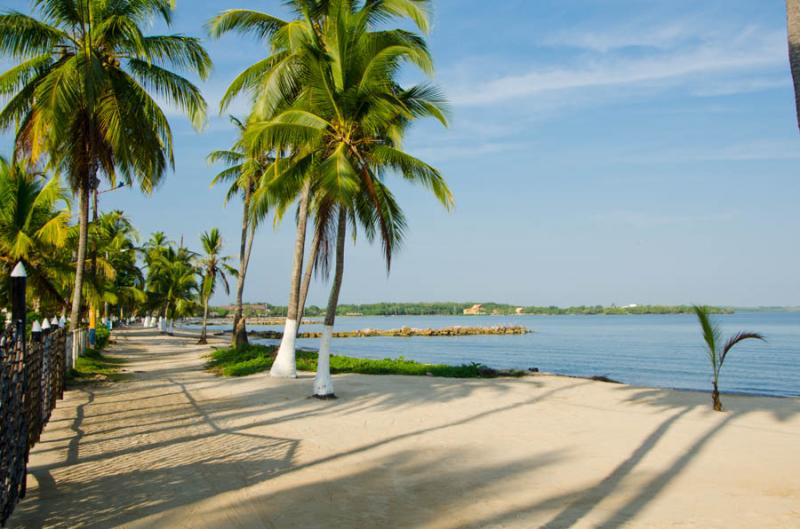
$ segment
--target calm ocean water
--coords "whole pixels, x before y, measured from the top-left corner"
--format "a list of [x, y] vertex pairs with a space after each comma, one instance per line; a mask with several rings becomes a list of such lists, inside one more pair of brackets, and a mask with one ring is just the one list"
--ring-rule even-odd
[[[437, 316], [371, 317], [342, 317], [337, 320], [336, 330], [390, 329], [403, 327], [434, 328], [456, 325], [479, 326], [522, 324], [536, 332], [522, 336], [487, 336], [440, 338], [379, 338], [335, 339], [333, 346], [334, 354], [376, 359], [403, 357], [424, 362], [454, 364], [478, 362], [497, 368], [538, 368], [543, 371], [578, 376], [604, 375], [628, 384], [658, 387], [708, 390], [710, 378], [710, 369], [695, 316], [686, 315], [654, 315], [650, 316], [489, 316], [465, 317]], [[780, 396], [800, 396], [800, 313], [772, 313], [760, 312], [716, 316], [725, 335], [742, 330], [756, 331], [765, 335], [769, 343], [747, 342], [739, 345], [727, 359], [721, 377], [722, 391]], [[298, 340], [299, 347], [316, 348], [319, 340]], [[278, 327], [258, 326], [251, 330], [282, 329]], [[320, 330], [320, 325], [306, 325], [305, 330]]]

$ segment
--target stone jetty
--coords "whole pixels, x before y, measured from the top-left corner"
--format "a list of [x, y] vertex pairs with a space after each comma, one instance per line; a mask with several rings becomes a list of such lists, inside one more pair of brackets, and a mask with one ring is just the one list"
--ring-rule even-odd
[[[429, 328], [425, 329], [406, 327], [398, 329], [366, 329], [351, 331], [334, 332], [334, 338], [358, 338], [381, 337], [452, 337], [486, 335], [524, 335], [533, 332], [524, 326], [501, 326], [479, 327], [453, 326], [434, 329]], [[250, 335], [258, 338], [281, 339], [284, 333], [277, 331], [252, 331]], [[320, 338], [322, 333], [316, 332], [300, 332], [299, 338]]]

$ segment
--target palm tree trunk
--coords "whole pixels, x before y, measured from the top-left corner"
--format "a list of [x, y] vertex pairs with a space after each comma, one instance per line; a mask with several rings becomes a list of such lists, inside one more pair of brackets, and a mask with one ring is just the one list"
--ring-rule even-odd
[[316, 260], [321, 242], [320, 232], [316, 231], [312, 242], [311, 251], [304, 275], [302, 283], [298, 302], [299, 304], [297, 313], [298, 315], [298, 327], [297, 334], [299, 335], [300, 328], [304, 316], [304, 312], [310, 287], [310, 283], [312, 279]]
[[283, 378], [296, 378], [296, 363], [295, 358], [296, 350], [297, 314], [301, 275], [302, 274], [308, 213], [308, 206], [310, 190], [310, 185], [308, 182], [303, 189], [300, 200], [296, 239], [293, 261], [293, 266], [286, 320], [283, 336], [279, 350], [270, 372], [271, 376]]
[[238, 348], [248, 344], [247, 333], [243, 315], [243, 296], [247, 267], [249, 263], [249, 253], [252, 246], [252, 233], [248, 239], [248, 235], [250, 224], [250, 208], [251, 190], [249, 184], [245, 192], [245, 196], [243, 202], [243, 213], [239, 261], [240, 262], [237, 288], [236, 303], [236, 309], [233, 322], [233, 328], [232, 345]]
[[203, 321], [200, 339], [199, 338], [198, 344], [207, 344], [207, 323], [209, 307], [209, 298], [207, 295], [204, 300], [204, 306]]
[[160, 320], [160, 326], [159, 331], [163, 334], [167, 332], [167, 326], [169, 310], [170, 303], [168, 301], [165, 306], [164, 312], [164, 316], [163, 320]]
[[344, 269], [344, 256], [347, 222], [346, 210], [340, 206], [336, 244], [336, 258], [335, 271], [325, 316], [324, 327], [321, 338], [318, 360], [317, 372], [314, 383], [314, 397], [324, 399], [335, 398], [333, 383], [330, 371], [330, 352], [336, 314], [342, 282]]
[[789, 58], [791, 71], [794, 84], [795, 97], [798, 125], [800, 128], [800, 0], [786, 0], [788, 38]]
[[720, 397], [720, 393], [718, 388], [718, 384], [715, 380], [713, 383], [712, 397], [713, 407], [714, 411], [720, 412], [724, 410], [723, 409]]
[[88, 234], [89, 200], [89, 190], [85, 181], [79, 190], [79, 200], [80, 204], [79, 219], [79, 236], [76, 266], [75, 282], [72, 301], [70, 325], [70, 331], [73, 332], [79, 328], [82, 300], [82, 289], [84, 278], [84, 271], [85, 265]]
[[96, 182], [92, 182], [92, 197], [92, 221], [95, 231], [95, 235], [92, 241], [92, 254], [91, 275], [92, 279], [96, 284], [97, 280], [97, 254], [98, 250], [97, 245], [97, 234], [98, 212], [98, 190], [96, 186]]

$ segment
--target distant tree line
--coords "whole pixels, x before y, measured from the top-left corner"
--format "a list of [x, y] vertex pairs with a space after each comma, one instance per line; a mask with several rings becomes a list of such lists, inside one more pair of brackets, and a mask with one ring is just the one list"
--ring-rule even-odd
[[[494, 303], [480, 304], [479, 314], [484, 315], [620, 315], [691, 314], [693, 309], [691, 305], [642, 305], [621, 307], [617, 306], [586, 305], [569, 307], [546, 306], [532, 306], [522, 307], [514, 305]], [[341, 304], [337, 309], [337, 315], [390, 316], [455, 315], [464, 315], [464, 311], [479, 304], [473, 303], [439, 302], [430, 303], [385, 303], [363, 304]], [[245, 305], [245, 314], [249, 316], [263, 316], [286, 317], [288, 310], [286, 306], [277, 306], [266, 304]], [[316, 317], [324, 315], [324, 309], [316, 306], [308, 306], [305, 311], [305, 316]], [[714, 314], [731, 314], [735, 310], [725, 307], [710, 307], [709, 311]], [[217, 307], [211, 310], [215, 316], [224, 317], [233, 313], [229, 309]]]

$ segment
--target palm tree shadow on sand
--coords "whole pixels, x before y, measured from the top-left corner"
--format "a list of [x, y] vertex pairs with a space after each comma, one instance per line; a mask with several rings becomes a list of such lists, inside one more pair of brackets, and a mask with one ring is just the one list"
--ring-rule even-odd
[[[343, 418], [368, 408], [389, 412], [420, 403], [413, 384], [399, 386], [386, 394], [354, 387], [348, 399], [323, 403], [303, 398], [288, 399], [273, 387], [208, 400], [198, 398], [198, 392], [222, 382], [206, 376], [165, 368], [139, 381], [144, 385], [125, 410], [112, 413], [96, 406], [127, 404], [130, 390], [126, 383], [103, 389], [102, 399], [90, 388], [83, 389], [75, 416], [58, 431], [59, 437], [44, 439], [36, 451], [64, 450], [65, 458], [30, 469], [40, 486], [18, 507], [9, 527], [95, 527], [155, 521], [161, 526], [182, 523], [188, 507], [194, 516], [228, 494], [247, 489], [252, 492], [235, 500], [235, 509], [202, 512], [203, 520], [244, 527], [329, 527], [366, 526], [421, 527], [451, 516], [450, 527], [530, 526], [550, 528], [572, 527], [590, 519], [607, 529], [632, 521], [675, 480], [718, 434], [741, 417], [754, 412], [772, 413], [786, 421], [800, 412], [800, 403], [791, 399], [777, 401], [726, 397], [732, 411], [722, 414], [711, 412], [707, 395], [620, 386], [614, 388], [642, 414], [659, 413], [664, 417], [620, 462], [594, 484], [542, 498], [542, 490], [531, 491], [531, 501], [512, 504], [494, 502], [480, 515], [465, 517], [471, 506], [483, 498], [502, 497], [504, 490], [543, 480], [558, 480], [558, 463], [569, 461], [570, 453], [554, 445], [532, 457], [489, 463], [469, 447], [418, 450], [398, 443], [475, 422], [502, 412], [529, 407], [594, 382], [583, 380], [549, 389], [537, 381], [488, 381], [499, 395], [518, 384], [530, 384], [531, 396], [510, 403], [478, 411], [453, 420], [383, 437], [315, 459], [299, 459], [305, 440], [269, 435], [271, 426], [319, 416]], [[690, 414], [708, 420], [664, 470], [653, 475], [640, 473], [642, 461], [660, 452], [662, 438]], [[426, 380], [437, 388], [434, 398], [444, 403], [467, 397], [482, 384], [456, 384]], [[603, 501], [625, 492], [631, 478], [642, 481], [638, 489], [615, 502], [613, 510], [600, 510]], [[149, 398], [168, 399], [154, 419], [146, 422]], [[84, 424], [114, 414], [115, 426], [98, 430]]]

